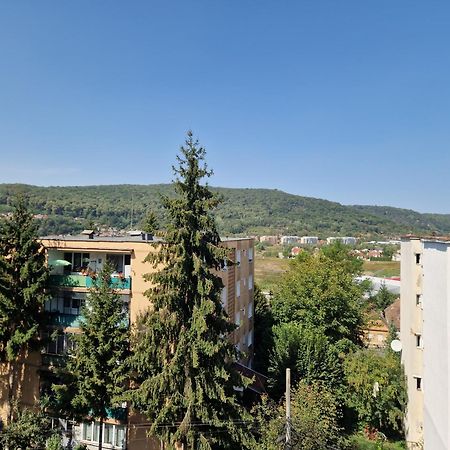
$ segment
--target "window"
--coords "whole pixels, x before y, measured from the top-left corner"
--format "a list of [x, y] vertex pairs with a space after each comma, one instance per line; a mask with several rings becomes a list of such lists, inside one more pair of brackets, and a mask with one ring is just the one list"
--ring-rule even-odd
[[248, 261], [251, 262], [253, 261], [253, 248], [249, 248], [248, 251]]
[[239, 279], [236, 283], [236, 297], [240, 297], [240, 281]]
[[225, 286], [222, 290], [221, 297], [221, 303], [223, 308], [226, 309], [227, 307], [227, 289]]
[[416, 297], [416, 305], [418, 306], [422, 305], [422, 296], [421, 294], [417, 294]]
[[44, 352], [50, 354], [63, 355], [70, 351], [74, 349], [75, 342], [73, 338], [71, 333], [61, 333], [54, 337], [48, 333], [43, 333], [44, 339], [48, 339]]
[[247, 337], [247, 346], [249, 347], [253, 345], [253, 332], [252, 330], [248, 332]]
[[95, 442], [99, 442], [100, 426], [101, 425], [97, 422], [95, 422], [94, 427], [94, 435], [92, 440]]
[[237, 266], [240, 266], [241, 262], [241, 251], [237, 249], [236, 250], [236, 262]]
[[415, 256], [415, 258], [416, 264], [420, 264], [421, 260], [421, 255], [420, 253], [416, 253]]
[[70, 252], [65, 252], [64, 255], [64, 260], [68, 261], [72, 265], [64, 266], [64, 273], [76, 272], [80, 272], [88, 267], [90, 259], [90, 253]]
[[253, 315], [253, 303], [249, 303], [248, 306], [248, 318], [251, 318]]
[[92, 439], [92, 423], [83, 423], [82, 428], [82, 439], [87, 441], [91, 441]]
[[235, 324], [239, 326], [240, 324], [240, 313], [239, 311], [235, 313]]
[[422, 338], [421, 334], [417, 334], [415, 335], [416, 341], [416, 347], [418, 348], [422, 348]]
[[223, 271], [227, 271], [227, 258], [224, 258], [223, 263], [222, 269]]
[[420, 391], [421, 389], [422, 391], [422, 378], [420, 377], [415, 376], [414, 378], [416, 383], [416, 390]]
[[253, 289], [253, 275], [249, 275], [248, 280], [248, 288], [249, 290]]
[[112, 444], [113, 442], [113, 425], [111, 424], [104, 424], [104, 438], [103, 442], [107, 444]]
[[118, 254], [107, 254], [106, 257], [107, 261], [112, 267], [114, 272], [121, 273], [125, 272], [124, 271], [124, 256], [126, 255]]
[[114, 445], [119, 447], [122, 448], [124, 443], [125, 431], [124, 427], [120, 426], [116, 426], [115, 442]]

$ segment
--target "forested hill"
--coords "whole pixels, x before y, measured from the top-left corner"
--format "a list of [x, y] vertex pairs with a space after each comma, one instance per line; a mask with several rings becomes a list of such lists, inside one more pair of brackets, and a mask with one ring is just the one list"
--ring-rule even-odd
[[[367, 206], [347, 206], [324, 200], [294, 195], [277, 190], [263, 189], [246, 189], [212, 188], [223, 196], [223, 201], [216, 213], [217, 223], [223, 235], [283, 234], [328, 236], [333, 235], [354, 235], [362, 237], [380, 236], [393, 237], [405, 233], [414, 232], [446, 234], [450, 232], [450, 215], [422, 214], [413, 211], [389, 207]], [[160, 200], [160, 194], [173, 195], [172, 185], [125, 185], [66, 187], [41, 187], [18, 184], [0, 184], [0, 212], [9, 212], [11, 199], [19, 193], [24, 193], [29, 197], [34, 213], [49, 216], [41, 219], [40, 233], [45, 234], [61, 234], [77, 232], [93, 223], [102, 226], [108, 226], [120, 229], [138, 228], [140, 222], [147, 211], [152, 208], [164, 223], [164, 218]]]

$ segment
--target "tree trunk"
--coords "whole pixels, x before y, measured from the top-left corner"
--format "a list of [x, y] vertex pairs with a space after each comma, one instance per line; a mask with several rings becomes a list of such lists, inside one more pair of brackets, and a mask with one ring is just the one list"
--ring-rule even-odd
[[99, 444], [98, 449], [101, 450], [102, 450], [103, 432], [103, 422], [104, 420], [101, 416], [100, 421], [99, 438]]

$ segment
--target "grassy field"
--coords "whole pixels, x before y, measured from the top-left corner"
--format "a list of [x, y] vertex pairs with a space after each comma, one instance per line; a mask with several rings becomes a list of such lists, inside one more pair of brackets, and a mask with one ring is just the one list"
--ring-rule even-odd
[[404, 442], [379, 442], [371, 441], [367, 440], [364, 436], [360, 435], [355, 435], [351, 437], [350, 442], [351, 446], [349, 447], [353, 450], [402, 450], [406, 449]]
[[391, 277], [400, 276], [400, 262], [396, 261], [364, 261], [363, 268], [364, 274], [366, 275], [380, 277]]
[[258, 285], [262, 290], [267, 291], [272, 290], [287, 269], [288, 268], [289, 260], [285, 259], [280, 259], [276, 257], [265, 257], [257, 255], [255, 259], [255, 280]]

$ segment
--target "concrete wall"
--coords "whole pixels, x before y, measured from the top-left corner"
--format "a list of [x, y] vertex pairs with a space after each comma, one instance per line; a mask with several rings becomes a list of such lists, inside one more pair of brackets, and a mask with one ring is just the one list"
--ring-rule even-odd
[[407, 378], [408, 404], [405, 420], [406, 438], [409, 448], [414, 449], [418, 447], [423, 439], [423, 390], [418, 390], [415, 377], [423, 377], [423, 350], [416, 347], [416, 333], [422, 333], [422, 306], [416, 304], [417, 295], [422, 294], [422, 263], [416, 264], [415, 254], [422, 254], [422, 245], [420, 239], [408, 239], [401, 242], [401, 325], [400, 329], [402, 346], [402, 360]]
[[441, 242], [424, 242], [423, 261], [423, 289], [422, 293], [423, 315], [423, 360], [424, 424], [424, 441], [426, 450], [444, 450], [450, 448], [449, 429], [449, 353], [450, 349], [449, 340], [449, 330], [448, 321], [450, 317], [450, 308], [448, 283], [450, 272], [448, 244]]

